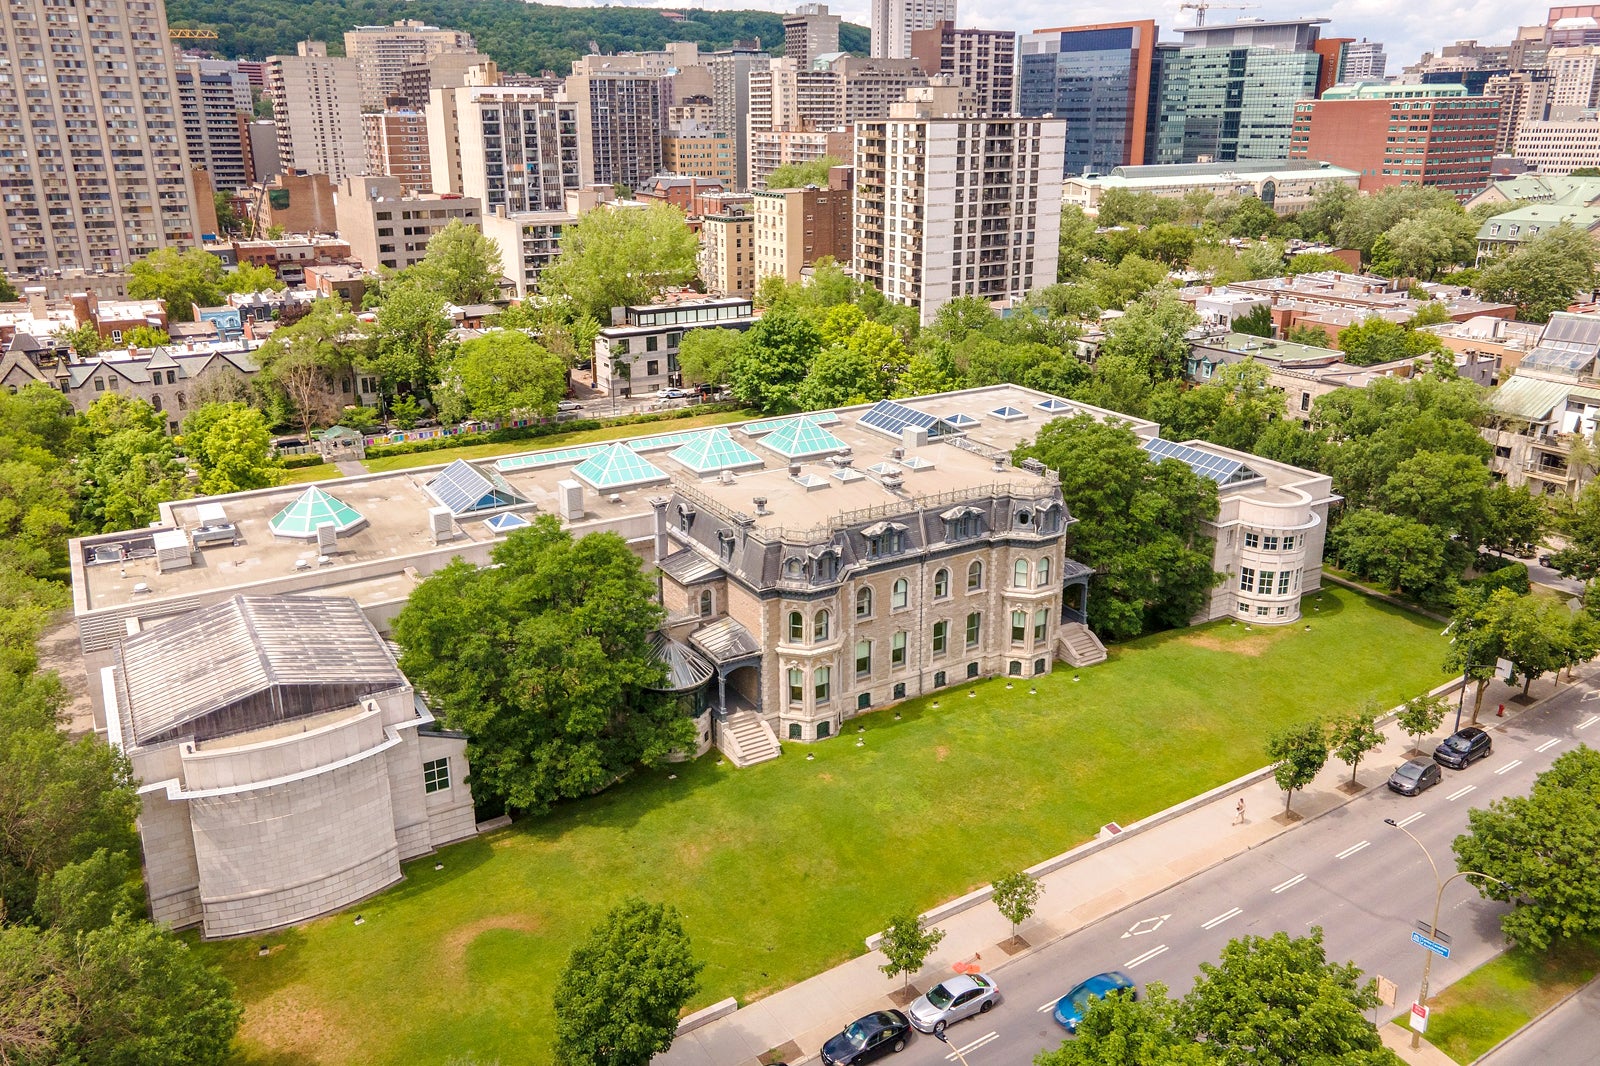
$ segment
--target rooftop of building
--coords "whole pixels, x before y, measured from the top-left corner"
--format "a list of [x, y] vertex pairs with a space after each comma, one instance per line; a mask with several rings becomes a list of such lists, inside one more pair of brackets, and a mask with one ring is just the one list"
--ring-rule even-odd
[[1558, 203], [1534, 203], [1517, 207], [1486, 220], [1478, 232], [1478, 241], [1502, 241], [1536, 236], [1545, 229], [1567, 223], [1583, 230], [1592, 230], [1600, 226], [1600, 205], [1587, 206]]
[[1304, 160], [1240, 160], [1232, 162], [1153, 165], [1124, 165], [1113, 168], [1104, 175], [1090, 175], [1080, 179], [1069, 176], [1068, 180], [1095, 181], [1108, 185], [1119, 185], [1131, 188], [1185, 184], [1207, 185], [1233, 178], [1294, 180], [1307, 178], [1314, 171], [1319, 177], [1335, 179], [1359, 179], [1359, 172], [1320, 161]]
[[1462, 98], [1470, 95], [1465, 85], [1446, 83], [1395, 83], [1384, 81], [1361, 81], [1332, 87], [1325, 91], [1319, 99], [1326, 100], [1389, 100], [1435, 98]]
[[1341, 362], [1345, 354], [1340, 350], [1273, 339], [1231, 331], [1204, 338], [1199, 344], [1211, 349], [1289, 364], [1324, 365]]

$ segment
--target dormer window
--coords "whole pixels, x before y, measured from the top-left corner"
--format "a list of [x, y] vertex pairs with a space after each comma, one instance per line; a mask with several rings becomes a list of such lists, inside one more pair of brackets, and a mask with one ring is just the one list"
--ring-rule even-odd
[[867, 541], [867, 554], [869, 559], [876, 559], [903, 553], [906, 549], [906, 537], [907, 527], [896, 523], [881, 522], [865, 528], [862, 532]]
[[970, 540], [982, 534], [983, 511], [973, 506], [956, 507], [942, 513], [941, 517], [945, 525], [945, 541]]
[[783, 577], [788, 580], [801, 580], [804, 575], [804, 565], [802, 560], [797, 557], [788, 557], [783, 564]]
[[727, 529], [718, 530], [719, 553], [723, 562], [728, 563], [732, 561], [736, 542], [733, 532]]
[[835, 580], [840, 568], [840, 556], [836, 549], [830, 548], [815, 555], [811, 561], [811, 571], [813, 583], [826, 583]]
[[697, 513], [693, 508], [680, 504], [678, 507], [678, 522], [681, 533], [689, 533]]
[[1052, 503], [1041, 510], [1038, 515], [1036, 528], [1042, 533], [1059, 533], [1062, 528], [1062, 506], [1058, 503]]

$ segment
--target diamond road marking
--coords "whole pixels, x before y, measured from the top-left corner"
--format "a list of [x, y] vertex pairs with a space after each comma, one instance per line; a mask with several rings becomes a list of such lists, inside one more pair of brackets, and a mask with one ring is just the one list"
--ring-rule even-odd
[[1159, 929], [1172, 915], [1169, 914], [1142, 919], [1133, 924], [1127, 931], [1122, 934], [1122, 938], [1126, 938], [1153, 932]]

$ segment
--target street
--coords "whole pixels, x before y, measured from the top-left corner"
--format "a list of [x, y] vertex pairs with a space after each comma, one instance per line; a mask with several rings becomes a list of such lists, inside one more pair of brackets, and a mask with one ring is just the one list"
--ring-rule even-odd
[[[1492, 756], [1464, 771], [1445, 770], [1442, 783], [1415, 799], [1379, 789], [1296, 829], [1011, 963], [990, 969], [1005, 997], [993, 1011], [951, 1027], [950, 1046], [919, 1036], [896, 1061], [896, 1066], [955, 1062], [958, 1048], [973, 1066], [1024, 1066], [1041, 1050], [1055, 1046], [1065, 1034], [1051, 1019], [1050, 1008], [1074, 983], [1102, 970], [1122, 969], [1142, 984], [1162, 980], [1176, 996], [1190, 988], [1201, 962], [1214, 961], [1229, 938], [1285, 930], [1296, 935], [1321, 925], [1329, 959], [1356, 962], [1369, 976], [1384, 975], [1398, 984], [1396, 1006], [1380, 1008], [1379, 1021], [1402, 1014], [1417, 995], [1425, 953], [1410, 937], [1420, 920], [1425, 933], [1436, 895], [1436, 879], [1418, 845], [1383, 820], [1392, 818], [1426, 844], [1445, 878], [1456, 870], [1449, 843], [1465, 829], [1468, 808], [1528, 790], [1535, 776], [1565, 751], [1600, 738], [1600, 693], [1579, 682], [1535, 711], [1498, 726], [1491, 715], [1484, 723], [1495, 739]], [[1435, 993], [1492, 957], [1502, 944], [1497, 922], [1505, 907], [1483, 900], [1460, 878], [1447, 886], [1438, 922], [1451, 957], [1434, 960], [1430, 986]], [[1565, 1051], [1516, 1061], [1580, 1061]], [[1368, 781], [1393, 767], [1373, 764], [1361, 775]]]

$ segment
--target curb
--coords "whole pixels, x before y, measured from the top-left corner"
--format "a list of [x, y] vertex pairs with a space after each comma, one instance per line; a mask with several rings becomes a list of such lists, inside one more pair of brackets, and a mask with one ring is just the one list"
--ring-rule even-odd
[[679, 1037], [736, 1012], [739, 1008], [737, 998], [729, 997], [691, 1014], [681, 1020], [675, 1032], [675, 1037]]

